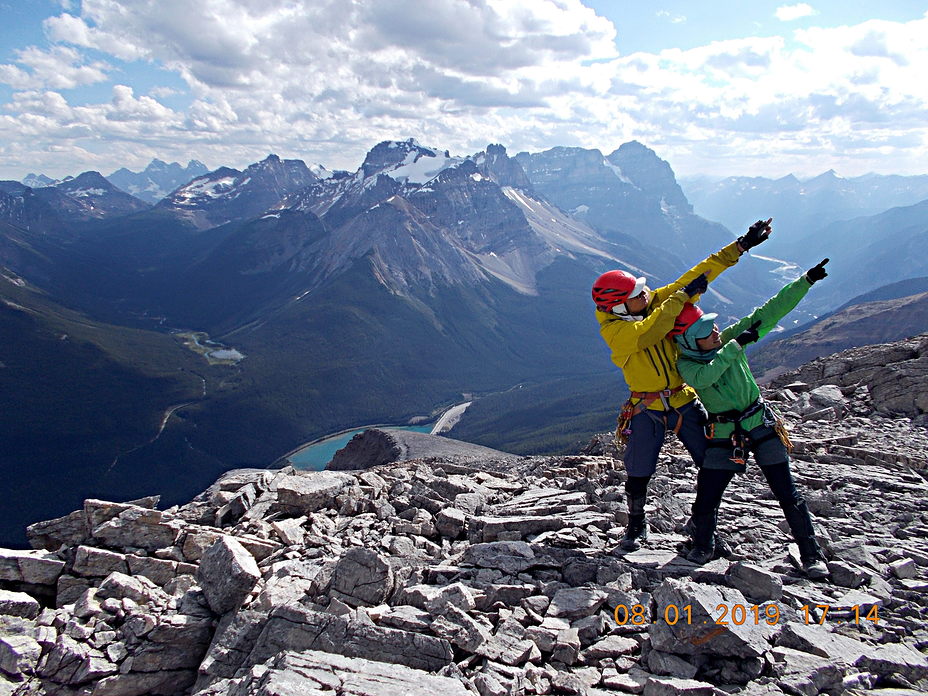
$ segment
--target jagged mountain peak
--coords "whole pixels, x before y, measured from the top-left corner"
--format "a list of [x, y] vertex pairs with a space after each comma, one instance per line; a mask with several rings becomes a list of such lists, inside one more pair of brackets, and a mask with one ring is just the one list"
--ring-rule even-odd
[[23, 184], [31, 188], [37, 188], [53, 186], [60, 182], [59, 180], [51, 178], [43, 174], [29, 173], [22, 181]]
[[91, 170], [83, 172], [76, 177], [69, 178], [56, 186], [62, 191], [72, 192], [84, 187], [95, 187], [107, 190], [114, 190], [115, 188], [103, 175], [96, 171]]
[[53, 187], [82, 204], [84, 214], [94, 218], [102, 218], [111, 215], [121, 215], [141, 211], [148, 207], [147, 203], [119, 189], [97, 171], [86, 171], [73, 178], [69, 178]]
[[383, 141], [369, 151], [358, 173], [358, 178], [369, 179], [382, 173], [404, 183], [423, 184], [444, 169], [461, 162], [462, 158], [452, 157], [448, 150], [422, 146], [415, 139], [411, 138], [404, 141]]
[[636, 141], [630, 141], [622, 145], [605, 159], [619, 167], [632, 183], [650, 196], [660, 199], [663, 206], [667, 206], [686, 213], [692, 213], [692, 208], [677, 181], [674, 173], [669, 163], [662, 159], [651, 149]]
[[187, 184], [178, 188], [161, 202], [158, 207], [175, 211], [201, 229], [252, 217], [280, 204], [287, 196], [318, 182], [318, 177], [300, 160], [283, 160], [275, 154], [269, 154], [265, 159], [249, 165], [243, 172], [226, 166], [195, 178]]
[[480, 173], [501, 186], [510, 186], [528, 191], [532, 191], [532, 185], [527, 175], [521, 166], [515, 159], [508, 156], [506, 148], [500, 144], [489, 144], [485, 150], [471, 157], [477, 166]]

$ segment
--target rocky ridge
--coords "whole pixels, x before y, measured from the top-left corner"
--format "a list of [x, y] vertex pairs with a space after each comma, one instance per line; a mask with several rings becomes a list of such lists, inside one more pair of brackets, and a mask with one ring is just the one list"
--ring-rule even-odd
[[33, 525], [28, 532], [35, 551], [0, 551], [0, 693], [127, 696], [131, 694], [413, 694], [725, 694], [917, 694], [928, 689], [928, 598], [928, 519], [924, 511], [927, 433], [904, 409], [879, 386], [900, 376], [914, 378], [928, 334], [900, 343], [849, 351], [785, 377], [766, 394], [783, 411], [793, 437], [796, 478], [813, 513], [831, 574], [827, 583], [803, 578], [781, 514], [755, 466], [731, 483], [719, 521], [733, 552], [700, 568], [684, 560], [681, 529], [694, 495], [692, 465], [676, 440], [664, 448], [649, 505], [652, 533], [647, 547], [621, 556], [614, 551], [625, 521], [624, 474], [609, 436], [598, 437], [582, 455], [457, 463], [429, 456], [357, 472], [231, 471], [190, 503], [159, 512], [156, 498], [120, 503], [90, 500], [70, 516]]

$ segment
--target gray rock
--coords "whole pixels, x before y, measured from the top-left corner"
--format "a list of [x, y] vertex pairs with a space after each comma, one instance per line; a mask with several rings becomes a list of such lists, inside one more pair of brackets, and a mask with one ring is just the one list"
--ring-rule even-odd
[[75, 574], [87, 577], [105, 577], [114, 572], [128, 574], [129, 570], [125, 555], [103, 549], [86, 546], [79, 546], [76, 550], [72, 570]]
[[506, 620], [498, 627], [496, 633], [486, 642], [480, 646], [477, 652], [491, 660], [508, 665], [520, 665], [526, 662], [536, 648], [535, 644], [528, 638], [525, 628], [515, 620]]
[[[104, 503], [107, 507], [88, 512], [88, 506], [96, 501], [85, 501], [85, 511], [91, 518], [92, 536], [111, 548], [141, 548], [151, 551], [173, 546], [181, 528], [178, 523], [165, 519], [162, 512], [138, 506]], [[100, 519], [110, 512], [119, 510], [117, 515], [94, 525], [95, 514]]]
[[235, 538], [223, 537], [216, 541], [203, 555], [197, 573], [197, 577], [210, 608], [218, 614], [223, 614], [239, 606], [251, 591], [261, 575], [254, 558]]
[[461, 583], [453, 583], [449, 585], [438, 586], [432, 585], [415, 585], [405, 588], [399, 598], [402, 603], [409, 604], [425, 611], [432, 615], [443, 614], [448, 606], [453, 606], [465, 611], [473, 610], [476, 605], [473, 593], [469, 588]]
[[923, 654], [903, 644], [892, 644], [878, 647], [855, 661], [854, 666], [861, 670], [871, 672], [883, 676], [901, 675], [908, 680], [912, 682], [928, 678], [928, 662]]
[[179, 574], [188, 573], [195, 573], [196, 567], [190, 564], [180, 564], [176, 561], [155, 558], [147, 556], [130, 555], [125, 556], [130, 575], [137, 576], [143, 576], [163, 587], [176, 578]]
[[82, 594], [99, 583], [99, 579], [95, 579], [79, 578], [67, 575], [62, 575], [59, 579], [56, 588], [56, 606], [61, 607], [76, 602]]
[[0, 589], [0, 615], [7, 616], [14, 616], [32, 619], [39, 615], [41, 608], [37, 600], [25, 593]]
[[193, 684], [195, 680], [195, 672], [188, 670], [179, 670], [150, 673], [131, 672], [115, 674], [102, 679], [94, 685], [92, 695], [97, 696], [175, 696], [186, 692]]
[[556, 592], [547, 610], [547, 616], [551, 616], [570, 619], [575, 619], [593, 615], [598, 612], [608, 598], [608, 593], [598, 589], [580, 588], [564, 588]]
[[77, 641], [67, 635], [60, 635], [56, 643], [44, 659], [44, 663], [39, 666], [38, 674], [58, 684], [69, 684], [74, 683], [74, 677], [82, 668], [84, 661], [90, 657], [91, 649], [86, 644]]
[[31, 636], [19, 634], [5, 635], [0, 632], [0, 671], [18, 680], [33, 674], [37, 663], [42, 653], [42, 646]]
[[559, 632], [555, 641], [552, 654], [552, 660], [568, 665], [572, 665], [576, 662], [579, 655], [581, 645], [578, 630], [575, 628], [569, 628]]
[[319, 650], [336, 654], [398, 664], [434, 672], [453, 661], [453, 652], [448, 642], [435, 637], [356, 622], [348, 618], [320, 612], [297, 606], [276, 607], [266, 622], [248, 659], [250, 664], [263, 662], [276, 653], [288, 650]]
[[96, 599], [103, 600], [108, 598], [129, 599], [139, 604], [145, 605], [166, 606], [170, 597], [152, 581], [144, 577], [133, 577], [117, 572], [113, 572], [105, 579], [96, 590]]
[[289, 518], [275, 521], [270, 524], [280, 540], [286, 545], [290, 546], [303, 544], [305, 537], [305, 530], [303, 526], [307, 518], [304, 516], [296, 518]]
[[[695, 583], [668, 578], [654, 591], [654, 599], [659, 609], [674, 606], [686, 620], [679, 620], [673, 625], [660, 621], [650, 624], [648, 631], [654, 648], [667, 652], [685, 655], [704, 654], [750, 658], [762, 656], [768, 646], [763, 629], [749, 620], [740, 625], [731, 621], [726, 625], [719, 625], [715, 622], [720, 616], [719, 606], [723, 605], [730, 610], [738, 604], [746, 609], [752, 604], [738, 590]], [[690, 607], [690, 614], [684, 614], [684, 607]]]
[[652, 677], [647, 678], [643, 692], [644, 696], [714, 696], [715, 690], [711, 684], [691, 679], [683, 679], [671, 677]]
[[813, 406], [820, 408], [833, 408], [838, 414], [846, 408], [846, 403], [840, 387], [832, 384], [827, 384], [812, 389], [808, 392], [810, 400]]
[[22, 550], [0, 549], [0, 581], [44, 585], [55, 585], [66, 564], [53, 555], [42, 551], [32, 550]]
[[297, 516], [304, 515], [335, 506], [337, 496], [353, 484], [354, 479], [347, 475], [331, 471], [320, 471], [286, 476], [277, 482], [277, 499], [276, 508]]
[[469, 532], [472, 541], [476, 542], [480, 541], [489, 542], [500, 540], [518, 540], [530, 535], [536, 535], [543, 532], [561, 529], [567, 525], [563, 517], [555, 516], [538, 516], [500, 517], [482, 516], [471, 518]]
[[868, 573], [859, 567], [853, 564], [840, 561], [829, 561], [827, 564], [831, 581], [838, 586], [848, 588], [858, 588], [867, 583], [868, 577]]
[[83, 510], [78, 510], [66, 516], [29, 525], [26, 530], [26, 535], [33, 548], [54, 551], [58, 550], [61, 546], [70, 547], [77, 546], [85, 542], [90, 536], [90, 528]]
[[735, 588], [739, 590], [748, 598], [757, 603], [779, 600], [782, 595], [782, 582], [779, 576], [755, 565], [740, 561], [731, 565], [726, 574], [726, 580]]
[[898, 579], [912, 579], [916, 577], [918, 569], [914, 561], [909, 558], [904, 558], [889, 564], [890, 572]]
[[498, 541], [485, 543], [471, 544], [466, 548], [462, 562], [482, 568], [498, 569], [506, 573], [515, 574], [531, 568], [536, 562], [535, 554], [530, 544], [520, 541]]
[[438, 532], [444, 537], [455, 539], [462, 535], [465, 532], [467, 515], [463, 511], [453, 507], [446, 507], [438, 511], [435, 515], [435, 525]]
[[829, 631], [823, 626], [800, 623], [792, 621], [784, 624], [775, 641], [777, 646], [785, 647], [826, 658], [833, 661], [852, 665], [862, 656], [873, 651], [872, 646], [849, 637]]
[[784, 647], [775, 647], [770, 652], [772, 671], [778, 677], [777, 684], [787, 692], [815, 696], [823, 692], [829, 692], [840, 687], [847, 669], [842, 665], [831, 662], [821, 657]]
[[595, 661], [606, 658], [612, 658], [636, 653], [639, 649], [639, 642], [631, 638], [619, 635], [609, 635], [598, 642], [592, 645], [584, 651], [584, 655], [587, 659]]
[[300, 653], [286, 652], [272, 658], [265, 668], [248, 675], [232, 696], [312, 696], [325, 693], [360, 696], [433, 696], [437, 694], [452, 696], [469, 696], [469, 692], [459, 680], [430, 674], [403, 666], [309, 650]]
[[621, 673], [616, 670], [604, 670], [603, 679], [603, 686], [626, 693], [638, 694], [643, 693], [648, 680], [653, 677], [647, 672], [638, 668], [632, 668], [626, 673]]
[[649, 670], [653, 673], [659, 675], [674, 677], [682, 679], [691, 679], [695, 677], [698, 671], [697, 667], [676, 655], [658, 650], [651, 650], [648, 654], [647, 662]]
[[393, 571], [389, 563], [375, 552], [365, 548], [354, 548], [347, 551], [338, 562], [333, 573], [330, 593], [352, 607], [365, 606], [374, 606], [384, 601], [393, 591], [394, 578]]
[[428, 628], [439, 637], [458, 647], [471, 653], [478, 652], [481, 646], [492, 638], [490, 630], [463, 611], [453, 606], [449, 606], [443, 615], [439, 616], [433, 620]]
[[246, 662], [267, 622], [268, 613], [241, 609], [240, 611], [223, 615], [217, 627], [211, 643], [199, 667], [200, 676], [197, 682], [196, 690], [203, 689], [215, 680], [232, 677]]

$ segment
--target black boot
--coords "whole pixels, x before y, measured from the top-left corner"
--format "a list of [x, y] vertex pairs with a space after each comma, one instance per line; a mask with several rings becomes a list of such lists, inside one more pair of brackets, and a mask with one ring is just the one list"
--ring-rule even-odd
[[639, 549], [642, 543], [646, 542], [648, 537], [648, 527], [645, 512], [646, 496], [637, 496], [628, 498], [628, 523], [625, 534], [618, 547], [624, 551], [633, 551]]
[[691, 519], [692, 525], [693, 548], [687, 555], [687, 560], [700, 565], [712, 560], [715, 555], [715, 534], [717, 511], [709, 514], [694, 514]]
[[811, 517], [803, 499], [798, 504], [786, 505], [782, 507], [788, 524], [798, 547], [803, 568], [809, 578], [814, 579], [821, 579], [827, 577], [829, 572], [824, 562], [824, 558], [815, 538]]

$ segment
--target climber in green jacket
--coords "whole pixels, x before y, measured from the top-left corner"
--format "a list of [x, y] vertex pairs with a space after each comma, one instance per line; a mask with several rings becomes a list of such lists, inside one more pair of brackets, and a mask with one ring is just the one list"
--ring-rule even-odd
[[789, 467], [788, 440], [776, 414], [763, 400], [744, 353], [744, 347], [764, 336], [805, 296], [813, 284], [826, 276], [826, 259], [789, 284], [762, 306], [721, 332], [715, 324], [716, 314], [705, 314], [696, 305], [686, 303], [670, 333], [680, 349], [677, 368], [684, 381], [693, 388], [709, 413], [709, 422], [706, 427], [707, 449], [697, 477], [697, 493], [690, 520], [694, 546], [686, 558], [701, 565], [714, 557], [717, 513], [726, 487], [736, 473], [745, 471], [747, 457], [752, 453], [783, 511], [799, 550], [802, 565], [809, 577], [819, 579], [829, 575], [815, 537], [811, 518], [801, 493], [796, 489]]

